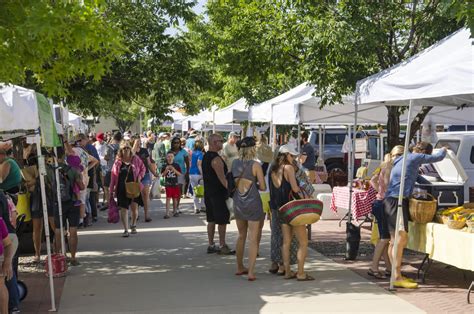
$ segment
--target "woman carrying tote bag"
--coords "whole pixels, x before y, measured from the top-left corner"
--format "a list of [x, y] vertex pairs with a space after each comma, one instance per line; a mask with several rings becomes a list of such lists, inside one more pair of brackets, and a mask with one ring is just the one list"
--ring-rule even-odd
[[110, 193], [110, 199], [117, 198], [117, 204], [120, 209], [120, 215], [124, 229], [122, 237], [129, 237], [128, 214], [129, 207], [131, 207], [131, 225], [130, 227], [132, 235], [137, 233], [136, 226], [138, 215], [138, 204], [140, 196], [140, 192], [143, 187], [144, 186], [140, 183], [144, 176], [146, 171], [144, 164], [138, 156], [133, 153], [131, 143], [128, 141], [122, 141], [119, 148], [116, 159], [112, 168], [111, 176]]
[[[269, 183], [270, 181], [270, 205], [273, 212], [291, 201], [290, 196], [293, 193], [297, 194], [301, 192], [296, 179], [296, 170], [294, 165], [294, 161], [298, 154], [294, 148], [290, 145], [282, 145], [279, 149], [278, 154], [270, 170]], [[285, 273], [284, 279], [292, 279], [296, 278], [299, 281], [308, 281], [315, 279], [304, 272], [304, 265], [307, 254], [308, 239], [307, 238], [305, 225], [293, 226], [288, 224], [278, 211], [283, 237], [282, 254]], [[297, 273], [291, 272], [290, 261], [290, 248], [293, 234], [295, 234], [299, 244], [297, 255], [298, 259], [298, 269]]]

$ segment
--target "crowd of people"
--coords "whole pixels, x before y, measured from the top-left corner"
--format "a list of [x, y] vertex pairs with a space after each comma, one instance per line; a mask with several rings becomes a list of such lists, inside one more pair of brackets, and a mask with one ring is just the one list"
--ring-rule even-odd
[[[301, 135], [301, 150], [297, 151], [293, 144], [285, 144], [272, 151], [265, 135], [240, 138], [238, 133], [230, 132], [226, 142], [220, 134], [214, 133], [205, 138], [198, 131], [190, 130], [186, 138], [164, 132], [157, 135], [150, 131], [142, 135], [133, 135], [129, 132], [121, 133], [76, 134], [73, 141], [63, 139], [64, 147], [57, 150], [57, 156], [42, 147], [42, 152], [46, 157], [46, 175], [45, 179], [47, 212], [51, 228], [54, 232], [54, 247], [57, 252], [61, 251], [59, 204], [56, 191], [60, 190], [63, 224], [67, 226], [69, 261], [74, 267], [81, 264], [76, 258], [78, 243], [77, 228], [91, 226], [98, 218], [98, 211], [117, 206], [125, 237], [136, 234], [140, 206], [144, 209], [144, 222], [151, 222], [150, 199], [151, 187], [160, 182], [165, 193], [164, 219], [179, 217], [181, 198], [193, 197], [194, 214], [206, 213], [208, 241], [207, 253], [236, 255], [236, 275], [247, 275], [250, 282], [257, 279], [255, 269], [265, 217], [269, 218], [271, 226], [271, 264], [269, 272], [290, 279], [301, 281], [315, 280], [304, 269], [308, 243], [305, 226], [291, 226], [281, 216], [278, 209], [293, 199], [313, 197], [309, 185], [322, 182], [316, 171], [317, 157], [305, 131]], [[2, 240], [0, 247], [0, 276], [6, 279], [6, 285], [0, 282], [0, 312], [18, 308], [18, 298], [16, 291], [16, 265], [11, 265], [18, 246], [18, 240], [15, 233], [16, 215], [14, 211], [18, 193], [24, 190], [29, 191], [35, 261], [40, 262], [43, 211], [38, 169], [37, 146], [20, 141], [21, 157], [13, 156], [13, 143], [0, 143], [0, 233]], [[368, 273], [377, 278], [385, 278], [390, 275], [391, 263], [396, 260], [395, 287], [416, 288], [416, 282], [401, 275], [402, 253], [407, 241], [408, 225], [408, 198], [413, 190], [419, 168], [422, 164], [440, 161], [446, 154], [446, 148], [431, 156], [432, 145], [420, 142], [408, 156], [403, 207], [404, 223], [397, 252], [393, 248], [398, 198], [400, 187], [403, 146], [395, 146], [372, 178], [371, 185], [378, 192], [372, 211], [378, 223], [380, 239], [374, 250], [373, 262]], [[239, 233], [234, 252], [226, 242], [226, 230], [233, 213]], [[270, 213], [264, 213], [261, 195], [262, 190], [270, 193]], [[244, 253], [248, 241], [248, 265], [244, 265]], [[60, 175], [58, 183], [54, 173], [57, 161]], [[382, 258], [385, 263], [385, 271], [379, 270]], [[214, 241], [217, 224], [218, 244]], [[291, 265], [298, 266], [294, 272]]]

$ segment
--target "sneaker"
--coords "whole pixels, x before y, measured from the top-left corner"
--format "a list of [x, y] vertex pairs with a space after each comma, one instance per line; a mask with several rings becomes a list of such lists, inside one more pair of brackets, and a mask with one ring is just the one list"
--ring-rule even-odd
[[235, 253], [235, 251], [232, 251], [226, 244], [220, 248], [218, 254], [223, 255], [234, 255]]
[[200, 210], [196, 209], [194, 213], [197, 214], [201, 213], [200, 212]]
[[217, 249], [216, 245], [211, 245], [213, 246], [208, 246], [207, 251], [208, 254], [211, 254], [219, 252], [218, 251], [218, 247]]
[[129, 232], [128, 231], [124, 231], [122, 235], [122, 237], [129, 237]]
[[403, 280], [394, 281], [393, 286], [399, 288], [414, 289], [418, 288], [418, 284], [414, 282], [405, 279]]
[[179, 217], [179, 212], [175, 212], [173, 215], [173, 217]]
[[137, 234], [137, 231], [136, 226], [131, 226], [131, 234]]

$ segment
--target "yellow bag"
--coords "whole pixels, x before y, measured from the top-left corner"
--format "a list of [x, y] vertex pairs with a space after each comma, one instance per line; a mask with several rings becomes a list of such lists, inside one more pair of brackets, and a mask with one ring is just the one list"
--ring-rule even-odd
[[16, 206], [18, 216], [25, 214], [26, 217], [24, 222], [31, 221], [30, 201], [30, 194], [28, 193], [22, 193], [18, 194], [18, 202]]
[[375, 246], [378, 243], [379, 239], [379, 231], [377, 222], [376, 222], [374, 218], [374, 221], [372, 225], [371, 236], [371, 240], [370, 238], [371, 243]]
[[262, 192], [264, 193], [260, 193], [260, 195], [263, 207], [263, 211], [267, 214], [270, 214], [271, 211], [269, 201], [270, 203], [270, 193], [268, 192]]

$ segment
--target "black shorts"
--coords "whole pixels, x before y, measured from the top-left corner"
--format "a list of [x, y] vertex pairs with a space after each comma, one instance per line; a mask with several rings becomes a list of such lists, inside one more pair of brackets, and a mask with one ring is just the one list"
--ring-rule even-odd
[[[398, 198], [388, 197], [384, 201], [384, 210], [386, 221], [387, 221], [388, 229], [391, 235], [395, 234], [396, 226], [396, 221], [398, 206]], [[402, 207], [403, 218], [403, 222], [404, 230], [408, 233], [409, 204], [409, 200], [407, 198], [403, 198]]]
[[[30, 196], [30, 205], [31, 217], [34, 219], [38, 219], [43, 218], [43, 211], [42, 198], [36, 193], [32, 193]], [[54, 213], [57, 207], [57, 202], [52, 202], [54, 201], [51, 200], [47, 201], [47, 207], [48, 217], [54, 217]]]
[[104, 177], [104, 185], [105, 187], [109, 187], [111, 182], [111, 171], [107, 171]]
[[[78, 227], [80, 220], [80, 206], [74, 206], [72, 201], [62, 202], [62, 210], [63, 226], [65, 229], [66, 225], [66, 220], [69, 224], [69, 227]], [[54, 217], [57, 230], [58, 229], [60, 228], [60, 224], [59, 209], [56, 209]]]
[[226, 204], [226, 198], [218, 195], [214, 196], [206, 196], [205, 194], [204, 200], [206, 208], [206, 219], [208, 223], [215, 223], [219, 225], [229, 224], [230, 214]]

